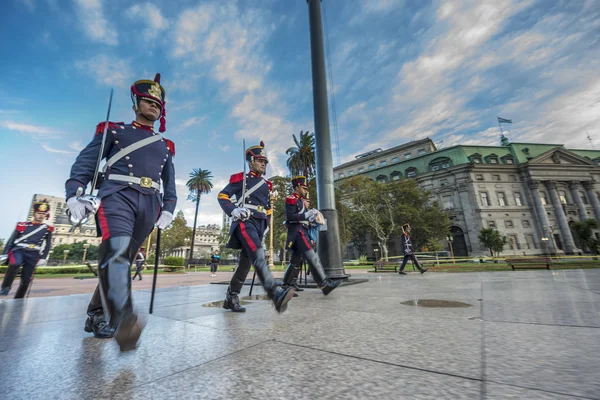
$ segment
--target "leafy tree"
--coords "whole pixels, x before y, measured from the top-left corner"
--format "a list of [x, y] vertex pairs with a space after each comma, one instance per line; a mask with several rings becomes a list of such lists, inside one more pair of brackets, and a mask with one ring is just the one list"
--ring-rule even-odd
[[198, 214], [200, 201], [202, 194], [209, 194], [213, 186], [212, 179], [212, 175], [211, 171], [197, 168], [190, 173], [190, 178], [187, 182], [186, 185], [190, 192], [188, 196], [188, 200], [196, 202], [196, 206], [194, 220], [191, 242], [190, 254], [190, 258], [194, 257], [193, 253]]
[[[71, 244], [62, 244], [55, 246], [50, 254], [49, 258], [56, 260], [63, 260], [64, 256], [64, 250], [70, 250], [67, 256], [67, 260], [72, 261], [80, 261], [83, 259], [84, 249], [85, 251], [83, 244], [88, 242], [86, 240], [82, 242], [78, 242]], [[97, 260], [98, 256], [98, 246], [90, 245], [87, 251], [86, 260]]]
[[574, 234], [575, 238], [582, 250], [591, 252], [597, 254], [598, 241], [594, 238], [594, 234], [593, 230], [598, 228], [598, 222], [594, 219], [587, 219], [580, 222], [571, 223], [570, 228]]
[[287, 165], [292, 175], [302, 175], [312, 179], [315, 175], [316, 170], [315, 141], [314, 133], [300, 131], [299, 141], [294, 134], [292, 136], [296, 146], [295, 147], [291, 147], [285, 152], [289, 157], [287, 161]]
[[5, 244], [6, 243], [5, 239], [1, 238], [0, 239], [0, 255], [3, 252]]
[[237, 250], [225, 247], [229, 240], [230, 225], [224, 225], [221, 230], [220, 234], [219, 239], [220, 254], [222, 259], [227, 259], [232, 255], [236, 255]]
[[192, 229], [186, 225], [186, 221], [183, 212], [179, 211], [176, 216], [171, 225], [161, 233], [161, 257], [172, 252], [175, 249], [186, 245], [186, 239], [189, 240], [192, 234]]
[[363, 176], [356, 176], [344, 181], [340, 187], [341, 195], [341, 202], [347, 207], [345, 220], [351, 224], [350, 233], [356, 236], [360, 230], [371, 233], [382, 250], [382, 257], [387, 260], [389, 251], [387, 244], [392, 236], [401, 235], [401, 227], [403, 223], [409, 222], [412, 228], [411, 237], [415, 247], [434, 241], [443, 239], [449, 230], [450, 222], [447, 214], [440, 210], [439, 204], [429, 201], [429, 192], [421, 189], [413, 179], [400, 182], [380, 183]]
[[482, 228], [479, 233], [478, 236], [479, 241], [486, 247], [488, 248], [492, 257], [494, 257], [494, 254], [499, 255], [502, 251], [507, 242], [507, 238], [503, 235], [497, 230], [493, 228]]

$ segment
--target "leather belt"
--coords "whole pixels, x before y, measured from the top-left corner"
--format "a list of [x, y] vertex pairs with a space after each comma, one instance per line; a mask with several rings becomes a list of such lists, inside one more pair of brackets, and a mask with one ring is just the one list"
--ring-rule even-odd
[[42, 249], [41, 246], [35, 245], [35, 244], [17, 243], [16, 246], [27, 249], [31, 249], [40, 251]]
[[266, 212], [266, 210], [264, 206], [258, 206], [250, 204], [244, 204], [243, 207], [246, 208], [253, 210], [255, 210], [259, 212], [264, 213]]
[[136, 177], [124, 175], [114, 174], [110, 174], [108, 180], [112, 180], [126, 182], [134, 184], [138, 184], [140, 187], [147, 188], [153, 188], [159, 190], [160, 188], [160, 184], [147, 177]]

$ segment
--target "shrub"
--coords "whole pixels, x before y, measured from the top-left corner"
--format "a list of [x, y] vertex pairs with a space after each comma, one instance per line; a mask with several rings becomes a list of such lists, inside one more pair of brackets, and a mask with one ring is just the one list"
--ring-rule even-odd
[[153, 265], [154, 265], [155, 261], [155, 255], [154, 253], [149, 256], [148, 257], [146, 262], [148, 266]]
[[359, 264], [366, 264], [368, 262], [367, 257], [367, 255], [360, 255], [359, 258]]
[[184, 258], [182, 257], [175, 257], [169, 256], [171, 257], [166, 257], [164, 258], [163, 263], [164, 265], [175, 266], [183, 266], [184, 264]]

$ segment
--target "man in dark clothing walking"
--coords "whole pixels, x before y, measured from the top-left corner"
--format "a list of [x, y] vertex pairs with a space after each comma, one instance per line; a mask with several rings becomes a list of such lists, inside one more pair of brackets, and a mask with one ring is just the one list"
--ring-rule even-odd
[[412, 249], [412, 245], [409, 234], [410, 234], [411, 226], [407, 223], [402, 226], [403, 233], [401, 237], [401, 242], [404, 253], [404, 256], [399, 272], [400, 275], [405, 275], [407, 274], [403, 271], [407, 262], [409, 258], [417, 268], [422, 274], [428, 270], [423, 268], [422, 268], [419, 262], [415, 256]]

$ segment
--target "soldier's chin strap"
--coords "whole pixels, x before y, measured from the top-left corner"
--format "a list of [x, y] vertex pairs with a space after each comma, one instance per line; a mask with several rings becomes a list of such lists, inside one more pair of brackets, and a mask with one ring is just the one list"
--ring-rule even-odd
[[134, 96], [135, 100], [134, 99], [134, 104], [136, 112], [139, 112], [145, 118], [150, 121], [155, 122], [159, 120], [162, 114], [162, 107], [159, 106], [159, 116], [155, 119], [152, 118], [154, 117], [149, 117], [141, 111], [139, 105], [139, 101], [141, 100], [138, 96]]

